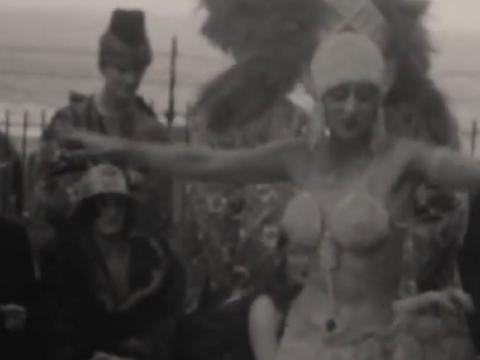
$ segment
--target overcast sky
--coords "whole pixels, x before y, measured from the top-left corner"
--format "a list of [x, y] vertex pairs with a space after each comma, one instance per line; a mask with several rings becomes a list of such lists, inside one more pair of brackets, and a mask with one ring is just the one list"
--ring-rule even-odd
[[430, 16], [430, 22], [436, 29], [449, 31], [470, 32], [480, 33], [480, 0], [431, 0], [432, 6]]
[[28, 7], [33, 8], [37, 7], [46, 8], [81, 8], [96, 11], [101, 11], [110, 10], [115, 7], [133, 7], [142, 8], [149, 12], [152, 12], [163, 15], [183, 15], [188, 16], [193, 14], [200, 0], [0, 0], [0, 7], [6, 6], [9, 7]]
[[[28, 7], [33, 8], [37, 7], [77, 8], [82, 8], [94, 11], [104, 12], [116, 6], [124, 6], [128, 7], [133, 6], [142, 8], [149, 12], [160, 15], [183, 16], [193, 16], [195, 9], [201, 0], [0, 0], [0, 8], [4, 6], [13, 7]], [[431, 0], [432, 6], [432, 10], [430, 14], [430, 23], [432, 27], [439, 30], [469, 32], [480, 32], [480, 0]]]

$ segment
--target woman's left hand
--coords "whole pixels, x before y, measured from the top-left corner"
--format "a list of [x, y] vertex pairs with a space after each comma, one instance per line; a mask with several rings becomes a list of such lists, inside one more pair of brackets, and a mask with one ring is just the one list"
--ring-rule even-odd
[[461, 310], [469, 313], [474, 312], [474, 307], [473, 302], [470, 296], [462, 290], [457, 288], [449, 288], [444, 290], [427, 292], [419, 295], [396, 301], [394, 305], [394, 309], [400, 317], [418, 313], [420, 311], [432, 308], [433, 305], [441, 310], [454, 314]]
[[123, 149], [125, 146], [125, 140], [117, 137], [108, 136], [94, 132], [76, 128], [69, 126], [56, 126], [56, 135], [59, 140], [64, 143], [74, 143], [92, 152], [104, 152], [117, 151]]

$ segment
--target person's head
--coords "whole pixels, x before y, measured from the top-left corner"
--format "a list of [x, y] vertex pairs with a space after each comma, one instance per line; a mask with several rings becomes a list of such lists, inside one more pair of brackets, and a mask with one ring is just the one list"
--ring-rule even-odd
[[93, 167], [87, 171], [84, 175], [70, 190], [70, 194], [75, 200], [76, 205], [74, 213], [74, 218], [85, 231], [100, 237], [113, 237], [121, 234], [128, 229], [131, 221], [131, 198], [128, 188], [126, 179], [122, 171], [113, 165], [106, 164], [102, 164]]
[[[310, 88], [316, 104], [316, 116], [312, 121], [313, 132], [328, 130], [330, 136], [335, 139], [345, 141], [364, 139], [370, 139], [379, 125], [382, 102], [387, 87], [386, 68], [383, 56], [380, 50], [367, 36], [354, 32], [340, 32], [332, 35], [321, 44], [317, 50], [310, 65]], [[315, 132], [314, 137], [319, 136]]]
[[115, 100], [121, 102], [130, 100], [135, 96], [144, 74], [152, 60], [152, 52], [145, 28], [145, 20], [144, 13], [139, 10], [133, 10], [115, 9], [112, 14], [108, 29], [101, 37], [99, 47], [99, 67], [104, 79], [104, 91]]

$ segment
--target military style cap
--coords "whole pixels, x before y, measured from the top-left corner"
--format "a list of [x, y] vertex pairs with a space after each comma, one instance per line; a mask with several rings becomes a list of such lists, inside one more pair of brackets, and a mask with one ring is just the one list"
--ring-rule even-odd
[[144, 12], [140, 10], [135, 10], [115, 9], [112, 14], [109, 25], [106, 31], [100, 38], [99, 53], [99, 64], [101, 67], [107, 64], [120, 61], [125, 62], [137, 67], [147, 67], [151, 62], [153, 57], [151, 48], [148, 37], [146, 33], [145, 18]]

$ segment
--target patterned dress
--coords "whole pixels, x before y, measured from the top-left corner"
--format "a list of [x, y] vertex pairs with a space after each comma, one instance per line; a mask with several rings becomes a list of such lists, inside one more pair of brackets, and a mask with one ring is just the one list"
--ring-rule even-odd
[[[284, 206], [294, 190], [290, 185], [281, 184], [277, 185], [264, 184], [244, 186], [208, 183], [210, 184], [192, 184], [188, 189], [189, 207], [192, 213], [206, 269], [209, 289], [225, 302], [247, 293], [251, 295], [263, 289], [270, 280], [278, 265], [277, 249], [281, 232], [279, 221], [283, 213]], [[239, 128], [232, 128], [221, 134], [209, 132], [202, 120], [193, 119], [191, 125], [192, 141], [195, 146], [205, 146], [224, 149], [255, 146], [271, 141], [300, 135], [308, 119], [305, 113], [287, 100], [280, 100], [272, 110], [259, 119]]]

